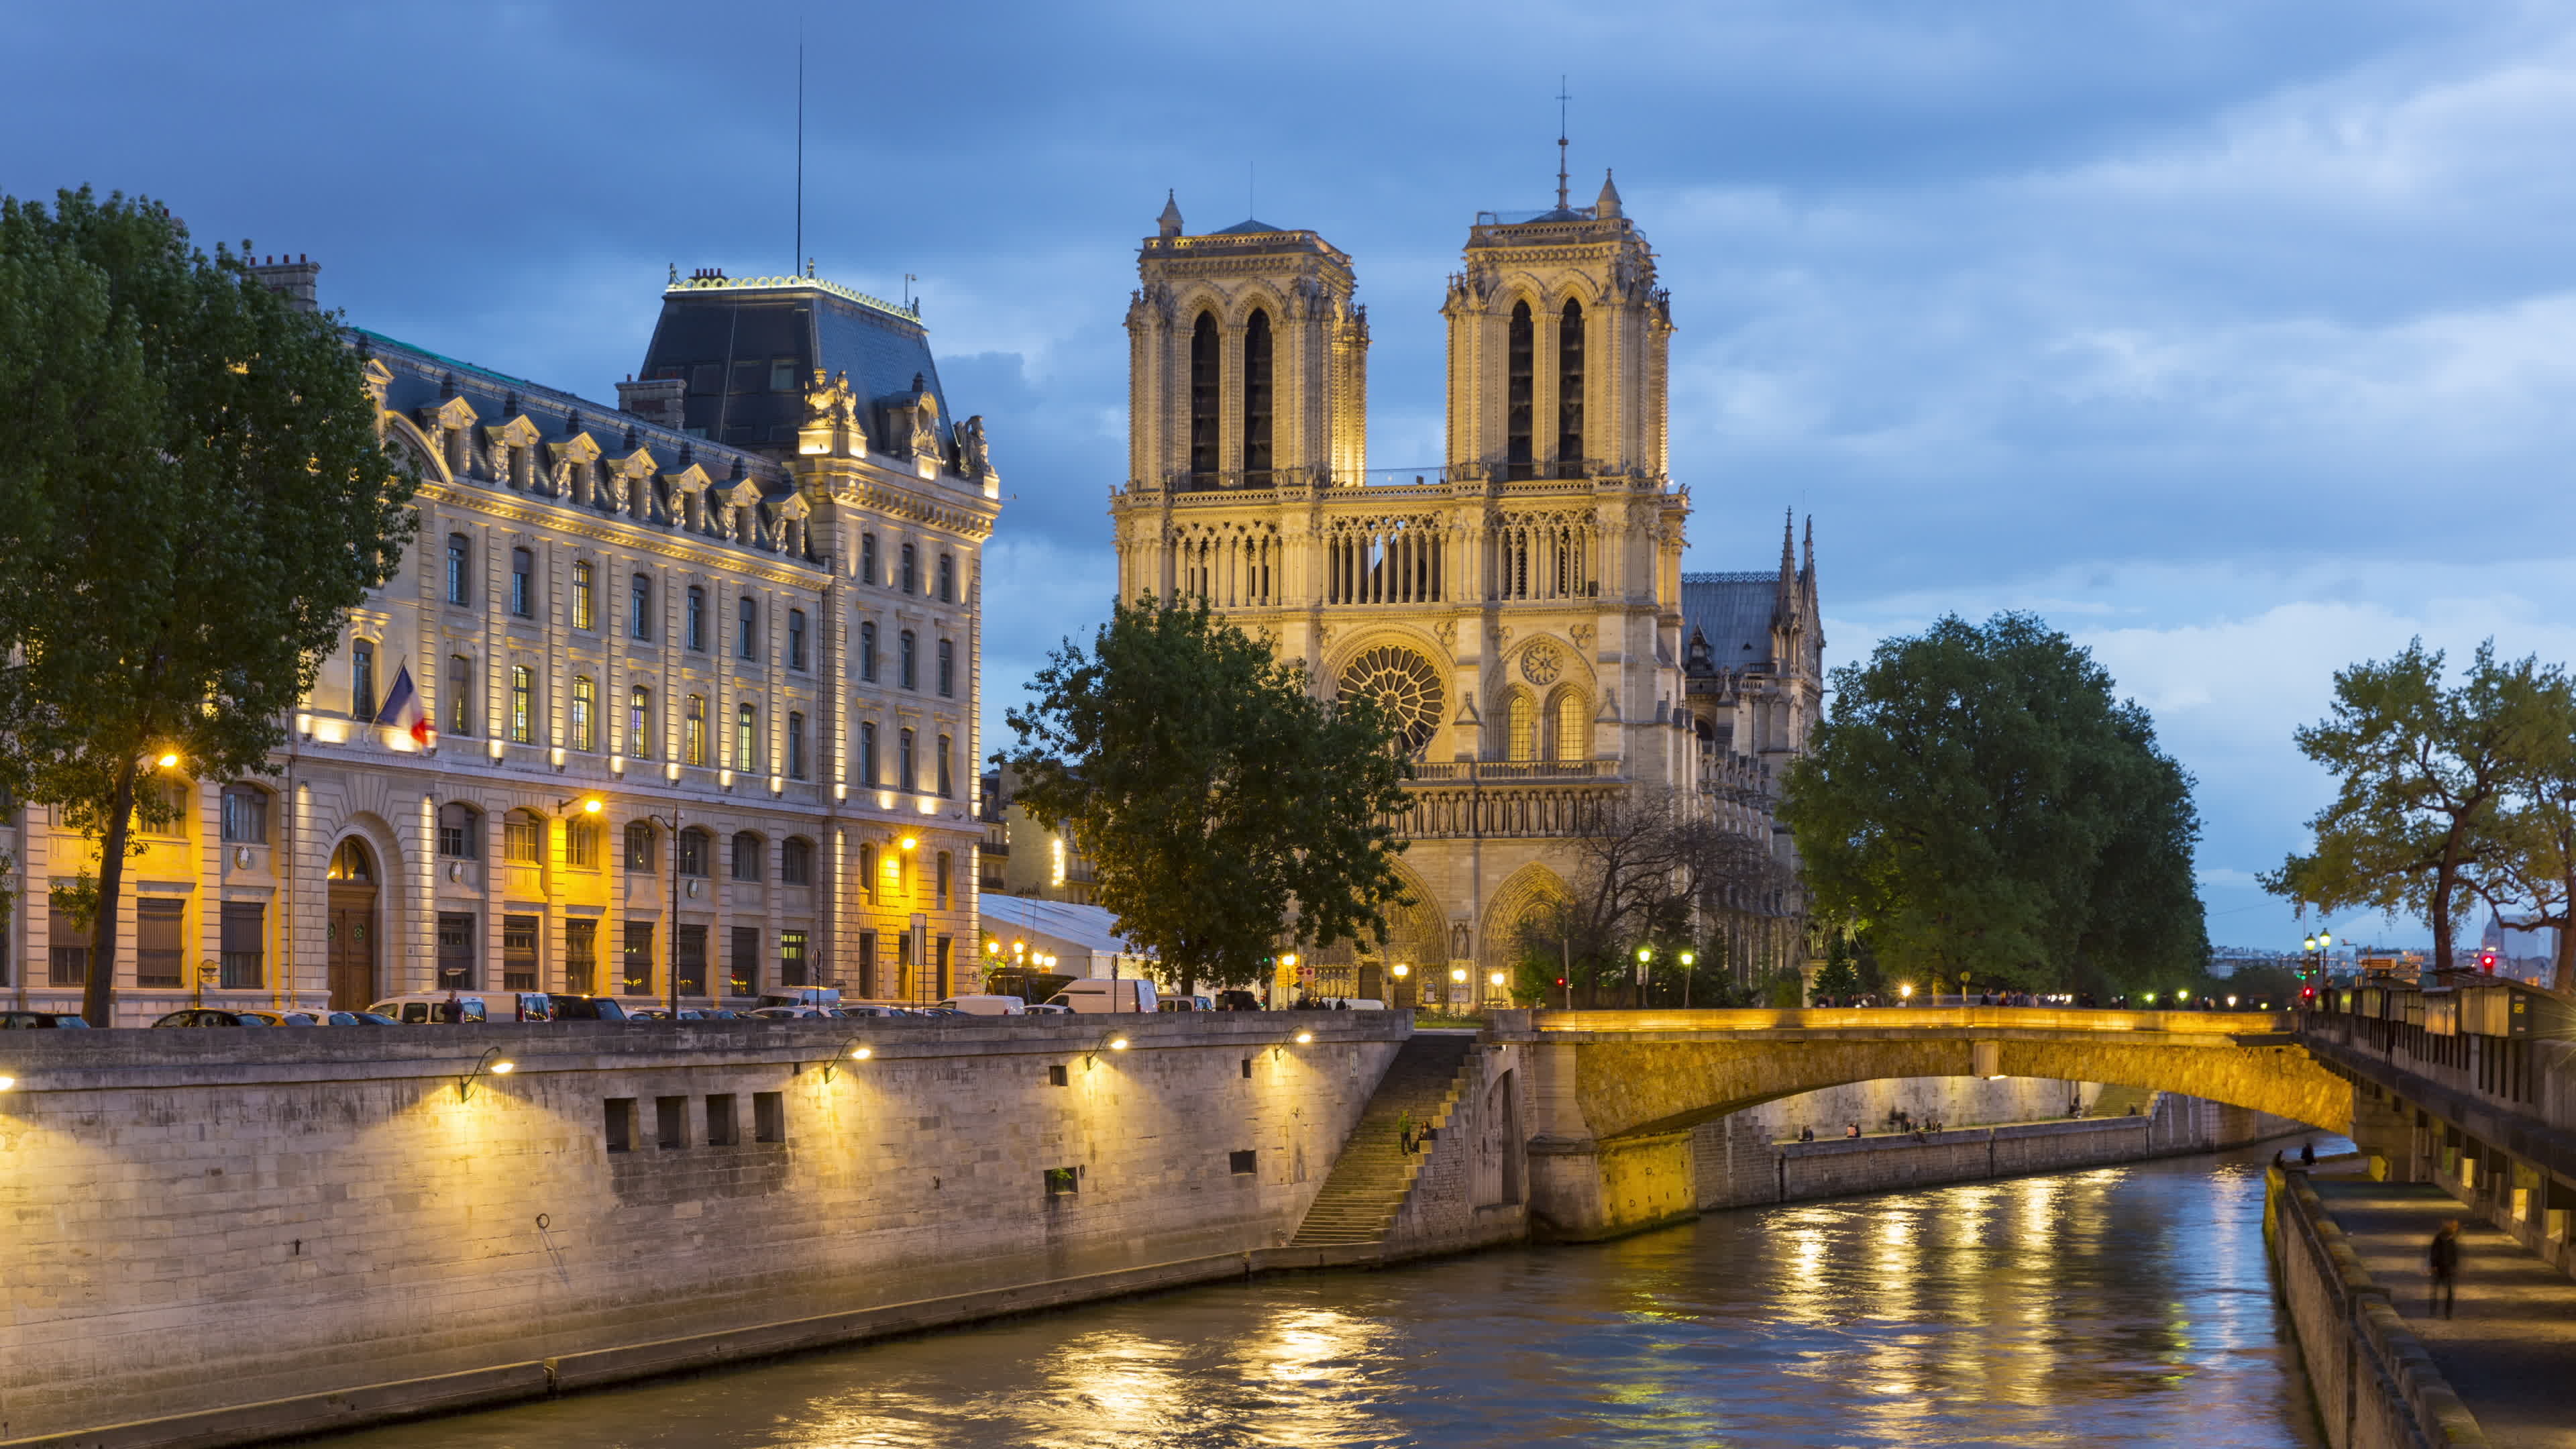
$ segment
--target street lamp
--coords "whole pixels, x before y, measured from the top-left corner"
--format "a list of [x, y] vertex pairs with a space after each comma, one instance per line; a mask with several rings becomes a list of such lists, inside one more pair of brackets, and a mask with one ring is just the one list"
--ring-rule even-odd
[[1404, 999], [1410, 973], [1410, 964], [1398, 962], [1391, 967], [1391, 973], [1397, 984], [1397, 1007], [1402, 1010], [1407, 1004]]
[[1691, 980], [1696, 958], [1695, 951], [1685, 950], [1679, 954], [1678, 961], [1684, 972], [1683, 1009], [1687, 1010], [1690, 1006]]
[[1912, 983], [1902, 983], [1899, 988], [1900, 999], [1909, 1003], [1914, 991]]
[[1646, 995], [1649, 978], [1650, 966], [1653, 952], [1651, 946], [1641, 945], [1636, 951], [1638, 995], [1637, 1007], [1643, 1009], [1646, 1005]]

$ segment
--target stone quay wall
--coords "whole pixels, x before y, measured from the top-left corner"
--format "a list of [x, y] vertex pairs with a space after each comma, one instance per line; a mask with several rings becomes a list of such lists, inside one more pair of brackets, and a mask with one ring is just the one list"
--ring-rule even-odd
[[2328, 1449], [2482, 1449], [2489, 1441], [2366, 1269], [2307, 1182], [2304, 1171], [2267, 1171], [2266, 1233]]
[[[1866, 1132], [1875, 1125], [1844, 1102], [1816, 1106], [1795, 1097], [1699, 1125], [1690, 1138], [1699, 1207], [1702, 1211], [2079, 1169], [2247, 1145], [2298, 1131], [2301, 1125], [2283, 1118], [2173, 1093], [2162, 1093], [2144, 1114], [1950, 1128], [1932, 1136], [1827, 1137], [1825, 1123], [1860, 1120]], [[2075, 1092], [2087, 1103], [2096, 1100], [2093, 1085], [2037, 1080], [1917, 1079], [1867, 1084], [1871, 1098], [1890, 1096], [1965, 1110], [2006, 1110], [2025, 1098], [2062, 1110]], [[1809, 1143], [1777, 1141], [1785, 1124], [1818, 1125], [1819, 1140]], [[1849, 1094], [1852, 1088], [1805, 1095]]]
[[1225, 1014], [858, 1022], [571, 1023], [444, 1028], [14, 1033], [0, 1039], [0, 1179], [0, 1444], [127, 1446], [242, 1443], [1248, 1272], [1258, 1252], [1288, 1240], [1410, 1025], [1401, 1013]]

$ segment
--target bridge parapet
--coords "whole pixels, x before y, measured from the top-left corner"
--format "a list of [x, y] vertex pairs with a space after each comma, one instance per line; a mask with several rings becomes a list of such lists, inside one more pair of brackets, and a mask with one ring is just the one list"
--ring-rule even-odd
[[1502, 1039], [1529, 1040], [1566, 1033], [1624, 1037], [1671, 1034], [1694, 1037], [1709, 1033], [1916, 1033], [1967, 1034], [1986, 1038], [2004, 1032], [2063, 1034], [2073, 1032], [2116, 1033], [2236, 1039], [2290, 1035], [2298, 1021], [2290, 1012], [2224, 1012], [1995, 1007], [1959, 1008], [1773, 1008], [1692, 1010], [1524, 1010], [1493, 1013], [1491, 1031]]

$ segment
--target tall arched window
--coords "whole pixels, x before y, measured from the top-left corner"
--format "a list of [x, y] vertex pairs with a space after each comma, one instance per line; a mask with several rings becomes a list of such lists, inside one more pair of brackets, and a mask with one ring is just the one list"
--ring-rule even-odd
[[1558, 372], [1558, 455], [1560, 476], [1579, 476], [1585, 454], [1584, 405], [1585, 338], [1583, 309], [1578, 301], [1569, 298], [1564, 306], [1560, 322]]
[[1533, 761], [1536, 757], [1536, 712], [1534, 704], [1527, 694], [1516, 691], [1511, 695], [1506, 712], [1506, 758], [1513, 761]]
[[659, 729], [653, 715], [651, 690], [637, 685], [630, 690], [629, 711], [626, 740], [626, 753], [633, 758], [650, 760], [653, 756], [654, 741]]
[[1266, 486], [1268, 478], [1253, 475], [1266, 475], [1272, 467], [1272, 331], [1266, 310], [1256, 308], [1247, 320], [1243, 344], [1243, 415], [1244, 461], [1247, 486]]
[[511, 669], [510, 721], [509, 726], [511, 741], [523, 744], [533, 743], [534, 734], [533, 724], [535, 708], [532, 668], [514, 665]]
[[470, 736], [473, 732], [474, 717], [473, 702], [474, 666], [469, 656], [451, 656], [447, 679], [448, 733], [460, 736]]
[[738, 706], [737, 715], [733, 766], [739, 771], [755, 771], [758, 767], [757, 709], [753, 704], [743, 703]]
[[510, 611], [515, 617], [532, 618], [535, 592], [533, 552], [525, 548], [513, 548], [511, 555]]
[[596, 685], [590, 676], [576, 675], [572, 682], [569, 722], [572, 748], [585, 752], [595, 752], [597, 748]]
[[1534, 346], [1533, 318], [1526, 300], [1516, 302], [1510, 316], [1507, 353], [1506, 442], [1507, 478], [1526, 479], [1533, 476]]
[[470, 542], [464, 534], [452, 534], [447, 538], [445, 558], [445, 587], [446, 603], [457, 606], [469, 606], [471, 602], [470, 579]]
[[1220, 362], [1217, 324], [1212, 314], [1202, 311], [1194, 324], [1190, 344], [1190, 423], [1189, 472], [1204, 479], [1218, 471], [1220, 425], [1218, 407]]
[[712, 853], [712, 835], [702, 828], [692, 828], [682, 832], [678, 838], [676, 869], [681, 876], [704, 877], [710, 875], [710, 857]]
[[625, 866], [626, 870], [649, 872], [657, 869], [655, 842], [657, 838], [654, 826], [650, 822], [640, 820], [629, 823], [625, 829]]
[[764, 874], [764, 846], [759, 836], [749, 831], [739, 832], [732, 838], [730, 868], [731, 878], [738, 881], [760, 882]]
[[652, 583], [648, 575], [636, 574], [630, 580], [630, 636], [637, 640], [649, 641], [652, 637]]
[[877, 647], [878, 643], [878, 626], [872, 621], [865, 621], [860, 624], [858, 649], [860, 676], [863, 681], [874, 682], [878, 677]]
[[1580, 761], [1590, 758], [1590, 712], [1587, 699], [1578, 692], [1567, 690], [1559, 695], [1555, 702], [1554, 737], [1554, 758], [1560, 761]]

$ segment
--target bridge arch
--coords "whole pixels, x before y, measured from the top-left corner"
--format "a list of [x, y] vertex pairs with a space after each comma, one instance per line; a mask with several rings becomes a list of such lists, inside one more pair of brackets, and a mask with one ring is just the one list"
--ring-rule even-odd
[[1687, 1134], [1703, 1122], [1783, 1097], [1868, 1080], [1952, 1076], [2004, 1076], [2093, 1082], [2179, 1092], [2337, 1132], [2352, 1130], [2353, 1088], [2291, 1040], [2285, 1018], [2247, 1014], [1966, 1009], [1928, 1010], [1530, 1013], [1530, 1030], [1504, 1033], [1529, 1043], [1533, 1066], [1532, 1209], [1562, 1236], [1605, 1237], [1691, 1214]]

